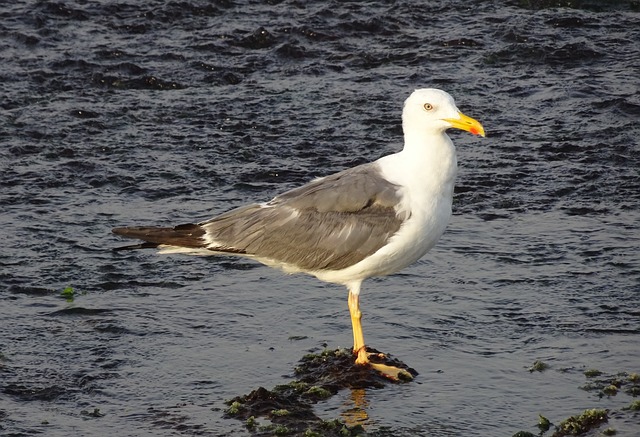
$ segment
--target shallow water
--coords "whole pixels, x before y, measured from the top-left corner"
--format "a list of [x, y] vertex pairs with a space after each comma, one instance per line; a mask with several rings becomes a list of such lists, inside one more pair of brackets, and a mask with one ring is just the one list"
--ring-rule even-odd
[[[634, 1], [529, 1], [249, 2], [220, 0], [215, 2], [15, 2], [0, 7], [1, 107], [0, 144], [0, 231], [4, 242], [0, 257], [0, 431], [8, 435], [245, 435], [243, 423], [223, 418], [224, 399], [288, 381], [297, 360], [310, 350], [349, 346], [352, 339], [344, 289], [302, 276], [288, 276], [245, 260], [110, 252], [123, 242], [110, 234], [112, 226], [184, 223], [202, 219], [250, 201], [260, 201], [307, 181], [391, 153], [401, 147], [401, 103], [415, 87], [440, 87], [454, 95], [461, 110], [485, 124], [487, 139], [452, 131], [460, 165], [452, 223], [436, 248], [422, 260], [394, 276], [365, 282], [362, 299], [366, 342], [399, 358], [421, 373], [413, 383], [362, 392], [345, 391], [316, 407], [321, 416], [362, 422], [369, 431], [386, 430], [397, 436], [509, 436], [520, 430], [535, 432], [539, 412], [556, 423], [587, 408], [608, 408], [615, 412], [609, 424], [624, 436], [638, 435], [640, 416], [620, 411], [633, 400], [626, 394], [603, 398], [582, 389], [585, 369], [596, 368], [609, 373], [640, 371], [640, 232], [640, 156], [638, 143], [640, 108], [640, 14]], [[538, 359], [552, 366], [543, 373], [526, 370]], [[78, 293], [71, 303], [59, 295], [66, 286]]]

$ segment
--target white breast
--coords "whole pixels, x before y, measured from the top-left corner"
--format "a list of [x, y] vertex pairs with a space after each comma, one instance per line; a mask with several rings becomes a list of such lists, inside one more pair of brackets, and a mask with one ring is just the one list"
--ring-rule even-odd
[[384, 177], [395, 184], [403, 187], [402, 192], [403, 201], [397, 208], [399, 216], [408, 217], [396, 235], [391, 238], [388, 244], [369, 257], [350, 267], [339, 271], [321, 272], [312, 273], [321, 280], [334, 283], [347, 284], [356, 279], [362, 280], [369, 277], [386, 275], [396, 272], [418, 260], [434, 246], [444, 231], [450, 219], [454, 184], [457, 170], [455, 148], [446, 136], [444, 141], [437, 147], [429, 151], [428, 156], [411, 156], [402, 152], [382, 158], [378, 161]]

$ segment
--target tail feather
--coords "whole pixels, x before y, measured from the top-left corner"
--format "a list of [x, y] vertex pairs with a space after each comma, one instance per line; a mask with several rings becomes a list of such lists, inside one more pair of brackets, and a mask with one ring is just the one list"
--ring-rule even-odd
[[165, 245], [192, 248], [206, 248], [206, 242], [204, 238], [205, 232], [203, 228], [196, 224], [184, 224], [172, 228], [150, 227], [132, 227], [114, 228], [112, 232], [123, 237], [143, 240], [143, 243], [116, 248], [113, 250], [127, 250], [134, 249], [155, 248], [161, 245]]

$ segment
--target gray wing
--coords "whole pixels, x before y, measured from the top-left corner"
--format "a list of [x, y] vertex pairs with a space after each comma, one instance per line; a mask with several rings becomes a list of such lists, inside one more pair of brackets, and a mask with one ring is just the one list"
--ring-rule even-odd
[[236, 209], [199, 224], [206, 231], [205, 239], [213, 243], [206, 246], [211, 250], [244, 254], [289, 264], [304, 270], [339, 270], [355, 264], [384, 246], [399, 229], [404, 219], [397, 214], [396, 207], [400, 200], [399, 187], [389, 182], [381, 176], [376, 163], [360, 166], [317, 180], [278, 196], [266, 204], [255, 204]]

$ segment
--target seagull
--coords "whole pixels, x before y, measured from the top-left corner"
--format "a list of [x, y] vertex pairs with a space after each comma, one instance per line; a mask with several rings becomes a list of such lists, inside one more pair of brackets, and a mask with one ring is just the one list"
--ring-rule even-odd
[[354, 340], [353, 351], [356, 365], [369, 366], [387, 378], [394, 380], [412, 378], [406, 370], [370, 361], [364, 340], [359, 299], [362, 282], [367, 278], [390, 275], [414, 263], [433, 247], [443, 233], [451, 217], [454, 186], [457, 170], [456, 148], [446, 133], [449, 128], [459, 129], [485, 137], [484, 127], [478, 122], [459, 111], [452, 97], [444, 91], [437, 89], [417, 89], [405, 100], [402, 115], [404, 146], [400, 152], [318, 179], [279, 195], [264, 203], [254, 203], [234, 209], [205, 221], [194, 224], [183, 224], [173, 227], [122, 227], [113, 229], [114, 234], [144, 241], [139, 244], [121, 247], [115, 250], [157, 248], [162, 253], [215, 254], [234, 255], [250, 258], [288, 273], [307, 273], [325, 282], [346, 285]]

